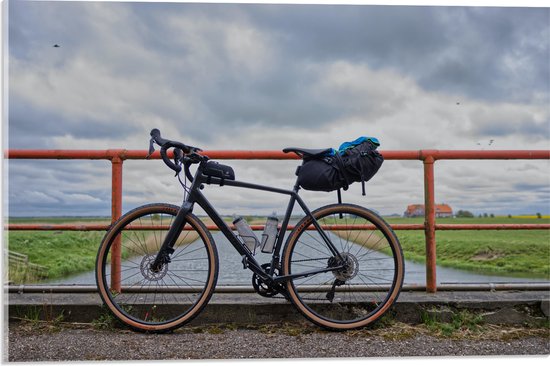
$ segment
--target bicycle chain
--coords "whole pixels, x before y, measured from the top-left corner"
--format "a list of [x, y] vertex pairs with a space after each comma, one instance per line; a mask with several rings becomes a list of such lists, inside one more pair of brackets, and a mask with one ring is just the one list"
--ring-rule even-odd
[[290, 262], [292, 263], [303, 262], [310, 261], [327, 260], [331, 258], [328, 257], [326, 258], [318, 258], [310, 259], [298, 260], [294, 260]]
[[[325, 258], [318, 258], [299, 260], [293, 260], [292, 263], [304, 262], [311, 261], [327, 260], [331, 258], [327, 257]], [[300, 297], [304, 300], [325, 300], [327, 299], [319, 298], [308, 298]], [[275, 295], [277, 296], [273, 296], [273, 298], [276, 298], [287, 299], [283, 296], [279, 296]], [[288, 302], [288, 299], [287, 300]]]
[[[317, 300], [328, 301], [327, 299], [319, 298], [311, 298], [299, 297], [303, 300]], [[271, 297], [271, 298], [282, 299], [284, 299], [290, 302], [291, 302], [290, 300], [285, 297], [281, 295], [276, 295]]]

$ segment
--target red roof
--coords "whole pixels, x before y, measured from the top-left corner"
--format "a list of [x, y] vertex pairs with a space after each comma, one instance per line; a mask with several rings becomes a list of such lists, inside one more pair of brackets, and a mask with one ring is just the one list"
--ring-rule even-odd
[[[435, 207], [435, 211], [438, 213], [445, 213], [452, 214], [452, 208], [447, 204], [436, 204]], [[413, 205], [408, 205], [407, 208], [406, 212], [407, 214], [411, 214], [416, 211], [420, 209], [423, 213], [425, 210], [425, 205], [421, 204], [411, 204]]]
[[453, 214], [452, 213], [452, 208], [447, 204], [436, 204], [436, 212], [445, 213]]

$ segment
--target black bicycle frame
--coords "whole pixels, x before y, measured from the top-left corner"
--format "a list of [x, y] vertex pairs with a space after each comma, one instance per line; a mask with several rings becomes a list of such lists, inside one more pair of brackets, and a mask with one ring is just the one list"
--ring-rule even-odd
[[[304, 272], [290, 275], [273, 277], [274, 272], [280, 261], [280, 252], [294, 206], [296, 201], [307, 216], [311, 218], [312, 223], [328, 246], [333, 255], [338, 257], [343, 261], [341, 255], [298, 194], [299, 186], [296, 181], [293, 190], [287, 190], [244, 182], [213, 177], [208, 177], [202, 174], [203, 166], [201, 162], [196, 172], [186, 200], [181, 207], [169, 230], [157, 257], [153, 263], [151, 268], [159, 268], [165, 258], [173, 252], [173, 245], [186, 224], [185, 219], [186, 215], [192, 211], [195, 203], [201, 207], [243, 258], [243, 266], [249, 268], [262, 279], [267, 281], [280, 282], [295, 278], [306, 277], [316, 274], [341, 269], [343, 265], [323, 269]], [[271, 192], [290, 196], [283, 222], [279, 230], [271, 261], [269, 272], [266, 272], [256, 260], [253, 254], [237, 237], [202, 193], [205, 184], [236, 187]]]

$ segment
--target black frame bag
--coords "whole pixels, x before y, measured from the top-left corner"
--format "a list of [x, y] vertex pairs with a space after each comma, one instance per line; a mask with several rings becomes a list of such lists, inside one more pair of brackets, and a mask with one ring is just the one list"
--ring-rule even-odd
[[370, 180], [378, 171], [384, 160], [382, 155], [376, 150], [377, 146], [368, 139], [341, 152], [337, 151], [331, 156], [315, 156], [304, 160], [302, 165], [297, 173], [298, 179], [298, 183], [303, 189], [314, 191], [324, 191], [328, 192], [339, 189], [347, 190], [350, 184], [357, 182], [362, 182], [362, 194], [365, 195], [365, 187], [364, 183]]

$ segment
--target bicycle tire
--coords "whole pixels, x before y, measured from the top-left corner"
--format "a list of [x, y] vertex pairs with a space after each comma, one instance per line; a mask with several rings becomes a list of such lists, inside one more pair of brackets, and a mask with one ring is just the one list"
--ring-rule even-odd
[[[333, 204], [316, 209], [312, 214], [318, 222], [328, 228], [324, 231], [342, 255], [342, 260], [332, 254], [318, 231], [314, 229], [311, 218], [306, 216], [297, 224], [287, 239], [283, 252], [283, 274], [288, 275], [331, 267], [335, 265], [344, 265], [343, 269], [315, 274], [304, 278], [291, 279], [286, 282], [290, 300], [294, 305], [307, 319], [324, 328], [331, 330], [345, 330], [361, 328], [377, 321], [391, 308], [399, 296], [404, 276], [404, 263], [402, 250], [398, 240], [390, 226], [377, 214], [363, 207], [350, 204]], [[362, 230], [350, 230], [347, 225], [360, 225]]]
[[[169, 331], [186, 324], [199, 314], [208, 302], [216, 285], [219, 267], [217, 249], [210, 233], [203, 223], [192, 213], [187, 214], [185, 228], [177, 239], [170, 263], [163, 265], [158, 271], [152, 271], [150, 265], [154, 259], [163, 239], [180, 207], [172, 205], [157, 203], [139, 207], [127, 213], [114, 223], [104, 237], [98, 251], [96, 263], [96, 281], [101, 298], [113, 315], [134, 330], [159, 333]], [[118, 257], [112, 250], [120, 246], [120, 270], [111, 269], [111, 259]]]

